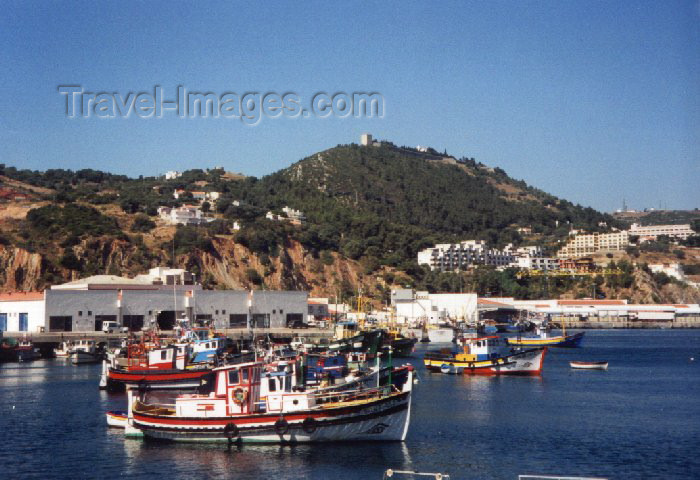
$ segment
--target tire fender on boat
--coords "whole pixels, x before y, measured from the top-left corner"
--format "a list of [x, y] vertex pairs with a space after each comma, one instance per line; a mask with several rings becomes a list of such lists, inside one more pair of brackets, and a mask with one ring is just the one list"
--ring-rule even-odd
[[227, 438], [231, 440], [236, 438], [239, 434], [239, 429], [235, 423], [228, 423], [224, 428], [224, 434]]
[[150, 390], [150, 385], [147, 380], [144, 378], [139, 381], [138, 386], [138, 390], [140, 393], [144, 393]]
[[311, 434], [315, 432], [317, 428], [317, 421], [312, 417], [308, 417], [303, 421], [302, 425], [302, 428], [305, 433], [310, 434]]
[[289, 423], [282, 417], [276, 421], [274, 425], [275, 431], [278, 435], [283, 435], [289, 432]]

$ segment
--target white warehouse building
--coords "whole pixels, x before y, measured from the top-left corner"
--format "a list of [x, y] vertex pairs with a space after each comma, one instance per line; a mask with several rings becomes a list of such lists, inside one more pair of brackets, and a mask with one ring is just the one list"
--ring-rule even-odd
[[426, 320], [430, 324], [436, 325], [451, 320], [461, 322], [470, 322], [476, 320], [477, 310], [477, 295], [473, 293], [451, 293], [433, 294], [423, 291], [415, 291], [411, 289], [397, 289], [391, 291], [391, 302], [396, 311], [396, 315], [399, 322], [408, 323], [422, 322]]
[[155, 321], [162, 330], [172, 330], [176, 319], [185, 317], [196, 320], [210, 320], [216, 328], [280, 328], [306, 318], [308, 293], [300, 291], [218, 291], [203, 290], [198, 286], [136, 288], [120, 285], [111, 286], [102, 284], [89, 289], [48, 289], [43, 292], [0, 294], [0, 332], [88, 332], [101, 331], [104, 322], [113, 321], [135, 332]]

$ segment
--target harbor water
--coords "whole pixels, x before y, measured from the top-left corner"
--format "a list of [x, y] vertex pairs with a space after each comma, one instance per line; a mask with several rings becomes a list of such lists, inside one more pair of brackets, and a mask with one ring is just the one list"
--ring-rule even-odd
[[[700, 478], [700, 456], [696, 455], [700, 437], [700, 330], [586, 331], [583, 349], [549, 350], [541, 377], [476, 377], [427, 373], [420, 360], [425, 350], [438, 345], [420, 345], [413, 358], [396, 360], [416, 365], [420, 382], [414, 388], [411, 426], [405, 443], [352, 444], [322, 444], [287, 446], [200, 446], [165, 444], [124, 438], [122, 431], [106, 427], [104, 412], [125, 409], [125, 395], [98, 391], [99, 365], [73, 365], [59, 359], [0, 364], [0, 430], [4, 444], [0, 450], [4, 478], [30, 479], [127, 478], [207, 479], [212, 478], [271, 479], [381, 479], [386, 468], [448, 473], [452, 479], [516, 479], [519, 474], [594, 476], [621, 479]], [[608, 371], [572, 370], [570, 360], [609, 361]]]

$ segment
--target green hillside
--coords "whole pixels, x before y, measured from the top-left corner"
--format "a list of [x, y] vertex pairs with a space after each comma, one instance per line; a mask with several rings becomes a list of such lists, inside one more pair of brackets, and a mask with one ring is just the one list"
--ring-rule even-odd
[[[456, 160], [435, 155], [423, 156], [417, 151], [384, 144], [380, 147], [339, 146], [306, 158], [285, 169], [254, 182], [240, 182], [231, 193], [249, 204], [275, 211], [286, 205], [303, 211], [310, 225], [306, 234], [306, 244], [320, 243], [319, 248], [337, 250], [353, 258], [374, 257], [384, 264], [394, 265], [413, 260], [418, 249], [436, 242], [461, 240], [473, 238], [487, 240], [495, 245], [523, 241], [516, 228], [530, 226], [538, 243], [548, 243], [565, 236], [571, 225], [595, 231], [600, 229], [601, 222], [611, 225], [617, 223], [611, 217], [552, 196], [510, 178], [500, 169], [490, 169], [470, 159]], [[241, 213], [238, 208], [226, 213], [233, 217]], [[227, 212], [226, 207], [219, 205], [219, 210]]]

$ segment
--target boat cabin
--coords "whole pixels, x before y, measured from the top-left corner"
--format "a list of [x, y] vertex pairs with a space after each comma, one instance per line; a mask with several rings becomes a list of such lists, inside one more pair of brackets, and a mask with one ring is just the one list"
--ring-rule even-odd
[[463, 352], [457, 354], [457, 361], [482, 361], [500, 357], [505, 353], [504, 350], [509, 350], [505, 340], [498, 336], [488, 336], [486, 337], [466, 338], [461, 340]]
[[178, 396], [175, 403], [177, 416], [190, 417], [225, 416], [250, 414], [259, 412], [261, 370], [263, 365], [257, 361], [235, 365], [231, 365], [214, 369], [214, 388], [207, 394], [191, 394]]
[[311, 385], [319, 383], [326, 377], [331, 381], [345, 377], [348, 373], [347, 359], [345, 355], [323, 356], [325, 355], [310, 354], [305, 357], [306, 367], [305, 365], [306, 382]]
[[176, 369], [180, 370], [185, 369], [188, 346], [183, 344], [178, 344], [165, 347], [149, 350], [146, 355], [146, 363], [141, 362], [138, 367], [144, 367], [150, 370], [169, 370]]

